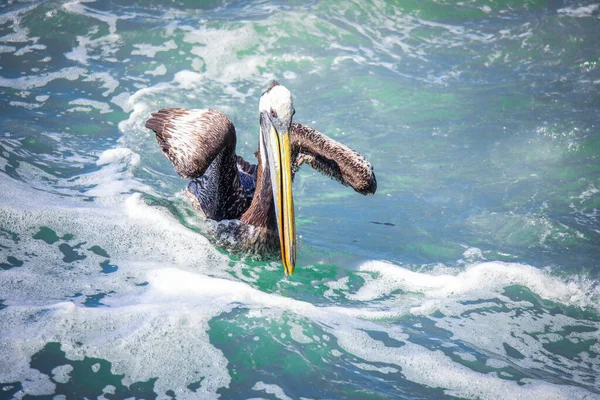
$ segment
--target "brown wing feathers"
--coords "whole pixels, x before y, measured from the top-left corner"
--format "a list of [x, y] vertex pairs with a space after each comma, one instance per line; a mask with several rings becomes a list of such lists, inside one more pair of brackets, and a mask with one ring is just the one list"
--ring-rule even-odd
[[364, 195], [374, 194], [377, 187], [377, 181], [371, 164], [361, 154], [330, 138], [310, 127], [301, 124], [293, 123], [291, 140], [292, 148], [292, 159], [297, 167], [305, 161], [313, 168], [345, 185], [350, 186], [356, 191]]
[[221, 150], [227, 147], [235, 147], [236, 138], [234, 125], [224, 114], [215, 110], [189, 110], [172, 108], [174, 109], [164, 109], [152, 114], [151, 118], [146, 121], [145, 126], [154, 131], [158, 142], [163, 152], [173, 164], [175, 171], [183, 177], [192, 179], [202, 176], [206, 170]]

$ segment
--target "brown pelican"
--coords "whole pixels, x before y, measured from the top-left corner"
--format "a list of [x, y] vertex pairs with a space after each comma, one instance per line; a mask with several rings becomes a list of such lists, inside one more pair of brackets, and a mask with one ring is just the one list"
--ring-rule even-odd
[[176, 172], [182, 177], [191, 179], [186, 192], [197, 208], [202, 211], [207, 219], [214, 221], [211, 231], [220, 246], [248, 253], [263, 255], [280, 252], [286, 274], [292, 274], [295, 268], [296, 248], [295, 218], [292, 191], [292, 179], [301, 164], [305, 162], [315, 169], [364, 195], [375, 193], [377, 184], [371, 164], [361, 155], [310, 127], [291, 122], [295, 112], [291, 91], [274, 81], [261, 96], [259, 106], [260, 125], [258, 165], [251, 164], [235, 154], [236, 132], [231, 121], [219, 111], [207, 109], [163, 109], [153, 114], [144, 125], [154, 132], [162, 151], [172, 163]]

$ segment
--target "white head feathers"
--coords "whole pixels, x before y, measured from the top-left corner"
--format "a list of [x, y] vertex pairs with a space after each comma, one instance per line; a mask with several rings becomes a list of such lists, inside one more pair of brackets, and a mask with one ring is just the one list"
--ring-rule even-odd
[[285, 87], [281, 85], [276, 85], [271, 88], [261, 96], [259, 106], [259, 112], [266, 112], [272, 114], [273, 110], [280, 121], [290, 121], [294, 113], [293, 99], [290, 91]]

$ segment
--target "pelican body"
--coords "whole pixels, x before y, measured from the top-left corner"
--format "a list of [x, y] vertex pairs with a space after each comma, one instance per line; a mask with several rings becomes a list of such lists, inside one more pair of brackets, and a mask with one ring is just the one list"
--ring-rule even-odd
[[182, 177], [190, 179], [186, 192], [197, 209], [203, 213], [218, 245], [235, 251], [268, 257], [280, 253], [286, 274], [293, 274], [296, 261], [296, 237], [292, 182], [295, 173], [303, 162], [364, 195], [375, 194], [377, 183], [371, 164], [361, 155], [310, 127], [292, 122], [295, 112], [291, 91], [274, 81], [260, 98], [259, 109], [260, 126], [258, 164], [251, 164], [235, 153], [236, 133], [233, 123], [221, 112], [210, 109], [163, 109], [153, 114], [144, 125], [154, 132], [162, 151], [172, 163], [176, 172]]

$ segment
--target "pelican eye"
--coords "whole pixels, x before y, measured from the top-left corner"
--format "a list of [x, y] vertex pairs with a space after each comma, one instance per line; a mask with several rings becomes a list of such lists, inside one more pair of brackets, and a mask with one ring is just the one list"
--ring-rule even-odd
[[273, 118], [277, 118], [277, 113], [273, 108], [272, 110], [271, 108], [270, 113]]

